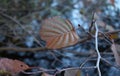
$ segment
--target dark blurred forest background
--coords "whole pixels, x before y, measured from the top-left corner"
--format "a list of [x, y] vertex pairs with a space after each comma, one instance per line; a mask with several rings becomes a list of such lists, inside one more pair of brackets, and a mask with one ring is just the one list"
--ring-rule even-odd
[[[44, 47], [45, 43], [41, 40], [39, 32], [40, 30], [41, 23], [44, 19], [56, 16], [60, 16], [68, 19], [72, 22], [73, 26], [77, 29], [79, 24], [86, 30], [88, 30], [92, 21], [93, 14], [95, 11], [96, 15], [97, 16], [95, 16], [98, 21], [99, 28], [101, 32], [106, 32], [110, 31], [119, 30], [120, 28], [120, 6], [119, 8], [120, 3], [119, 0], [0, 0], [0, 57], [6, 57], [8, 58], [21, 60], [30, 66], [39, 66], [48, 69], [60, 69], [68, 67], [78, 67], [94, 52], [95, 48], [95, 44], [94, 39], [72, 46], [68, 48], [61, 49], [53, 51], [49, 50], [30, 50], [31, 48], [35, 48]], [[107, 41], [104, 39], [100, 39], [99, 42], [99, 49], [101, 53], [102, 51], [102, 56], [109, 61], [109, 63], [113, 64], [114, 66], [115, 62], [114, 57], [112, 52], [110, 48], [111, 44]], [[101, 61], [100, 66], [102, 72], [102, 76], [120, 76], [119, 70], [110, 65], [109, 65], [105, 62]], [[94, 69], [85, 69], [84, 72], [90, 74], [87, 76], [97, 76], [97, 71]], [[96, 62], [96, 56], [94, 56], [90, 61], [85, 64], [86, 67], [94, 66]], [[85, 33], [82, 31], [77, 30], [78, 34], [83, 36], [83, 38], [85, 37]], [[118, 34], [116, 39], [115, 37], [115, 43], [119, 44], [120, 43], [119, 36]]]

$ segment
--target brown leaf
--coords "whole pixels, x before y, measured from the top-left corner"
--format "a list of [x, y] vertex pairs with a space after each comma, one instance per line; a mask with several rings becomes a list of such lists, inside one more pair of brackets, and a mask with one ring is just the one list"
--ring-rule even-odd
[[110, 0], [111, 3], [114, 7], [115, 1], [115, 0]]
[[66, 70], [64, 76], [81, 76], [81, 74], [80, 70], [76, 69], [71, 69], [73, 70]]
[[73, 26], [69, 20], [66, 20], [59, 17], [52, 17], [54, 18], [50, 18], [43, 21], [42, 24], [41, 28], [40, 33], [41, 38], [46, 41], [46, 47], [52, 49], [56, 49], [68, 46], [73, 45], [77, 43], [79, 39], [78, 35], [77, 35]]
[[0, 76], [11, 76], [11, 73], [7, 71], [1, 70], [0, 71]]
[[120, 57], [120, 45], [119, 44], [115, 44], [115, 45], [117, 52], [119, 55]]
[[119, 52], [120, 48], [120, 45], [116, 44], [113, 43], [111, 47], [111, 49], [113, 52], [115, 58], [116, 64], [120, 66], [120, 50]]
[[110, 34], [109, 37], [111, 40], [114, 39], [120, 38], [119, 37], [119, 35], [115, 33], [116, 34]]
[[6, 58], [1, 58], [0, 61], [0, 70], [7, 71], [11, 73], [13, 75], [18, 73], [29, 68], [30, 67], [23, 62], [18, 60], [14, 60]]
[[42, 75], [43, 76], [54, 76], [47, 73], [44, 72]]

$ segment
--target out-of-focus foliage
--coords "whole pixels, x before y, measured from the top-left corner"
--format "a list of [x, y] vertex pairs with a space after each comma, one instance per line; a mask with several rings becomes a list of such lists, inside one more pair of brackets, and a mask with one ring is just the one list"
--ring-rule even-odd
[[[40, 38], [39, 33], [42, 20], [43, 20], [50, 17], [57, 16], [61, 16], [70, 19], [74, 26], [80, 36], [83, 35], [82, 39], [86, 36], [83, 32], [83, 30], [78, 31], [77, 29], [79, 28], [78, 25], [79, 24], [84, 28], [88, 30], [88, 27], [90, 27], [92, 19], [92, 13], [96, 11], [96, 17], [99, 28], [100, 31], [104, 32], [113, 30], [120, 29], [120, 19], [119, 21], [120, 15], [119, 10], [116, 6], [116, 1], [118, 0], [0, 0], [0, 47], [24, 47], [28, 48], [33, 47], [39, 47], [43, 45], [44, 43]], [[87, 53], [93, 51], [95, 47], [94, 46], [94, 41], [91, 40], [91, 42], [88, 42], [74, 46], [72, 52], [70, 49], [66, 49], [70, 51], [64, 51], [60, 52], [58, 51], [54, 51], [55, 54], [54, 54], [50, 52], [36, 52], [38, 53], [21, 52], [17, 53], [12, 50], [8, 50], [8, 52], [7, 52], [3, 50], [5, 52], [0, 52], [0, 56], [2, 57], [17, 58], [24, 61], [28, 64], [30, 65], [34, 65], [41, 66], [45, 68], [60, 68], [72, 66], [80, 66], [86, 58], [81, 56], [84, 56], [80, 53], [83, 52]], [[110, 44], [109, 44], [103, 39], [104, 40], [99, 40], [99, 46], [100, 52], [102, 52], [106, 53], [110, 51]], [[104, 64], [104, 65], [101, 64], [100, 68], [106, 68], [102, 70], [103, 76], [107, 76], [108, 74], [108, 69], [109, 71], [108, 65]], [[93, 58], [91, 62], [86, 63], [85, 67], [86, 66], [91, 66], [95, 63], [95, 59]], [[90, 70], [90, 74], [88, 75], [92, 76], [96, 75], [96, 71], [92, 70]], [[110, 54], [110, 55], [108, 59], [111, 63], [115, 60], [113, 60], [113, 55]], [[117, 37], [118, 38], [119, 36], [114, 35], [116, 36], [111, 35], [114, 37], [110, 37], [113, 39]], [[104, 57], [108, 57], [108, 55], [103, 55]], [[118, 39], [117, 42], [120, 43], [120, 40]], [[93, 29], [93, 36], [95, 32]], [[112, 71], [114, 70], [113, 68]]]
[[[109, 8], [107, 7], [111, 7], [114, 8], [110, 2], [108, 2], [109, 0], [106, 1], [104, 0], [97, 1], [93, 0], [69, 0], [71, 1], [65, 0], [29, 0], [1, 0], [0, 3], [0, 12], [4, 13], [6, 15], [0, 15], [0, 41], [2, 42], [0, 45], [4, 46], [12, 46], [10, 45], [5, 45], [2, 41], [7, 39], [6, 43], [9, 42], [13, 44], [22, 46], [26, 43], [27, 46], [29, 47], [34, 46], [29, 44], [33, 44], [34, 40], [34, 38], [30, 38], [31, 43], [27, 43], [28, 41], [27, 39], [30, 37], [38, 36], [38, 32], [40, 27], [41, 21], [46, 18], [58, 15], [66, 17], [76, 22], [77, 21], [78, 21], [76, 24], [80, 23], [82, 26], [86, 26], [87, 23], [87, 28], [91, 22], [92, 12], [97, 12], [99, 15], [101, 17], [105, 17], [104, 18], [103, 20], [102, 18], [100, 19], [107, 22], [112, 19], [110, 19], [111, 17], [110, 16], [108, 17], [101, 13], [106, 13], [106, 9], [108, 13], [109, 12]], [[105, 20], [104, 19], [106, 18], [108, 18], [110, 18], [109, 19]], [[78, 17], [75, 16], [77, 15]], [[117, 17], [116, 19], [118, 20]], [[25, 40], [26, 42], [24, 42]]]

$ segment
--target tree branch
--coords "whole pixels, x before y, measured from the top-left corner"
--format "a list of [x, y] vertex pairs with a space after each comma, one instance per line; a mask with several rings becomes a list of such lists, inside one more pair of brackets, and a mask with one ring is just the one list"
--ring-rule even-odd
[[36, 48], [29, 48], [17, 47], [0, 47], [0, 51], [4, 51], [8, 50], [20, 52], [20, 51], [23, 52], [29, 51], [32, 52], [39, 51], [43, 51], [43, 50], [47, 51], [47, 48], [38, 47]]
[[[32, 51], [30, 52], [35, 51], [39, 51], [48, 50], [47, 48], [43, 47], [29, 48], [15, 47], [9, 47], [5, 46], [7, 47], [0, 47], [0, 51], [8, 50], [19, 51]], [[20, 26], [21, 28], [25, 30], [25, 29], [21, 23], [17, 20], [10, 16], [2, 12], [0, 12], [0, 16], [1, 15], [9, 19]], [[76, 44], [85, 42], [93, 38], [92, 36], [89, 36], [83, 39], [81, 39], [77, 42], [79, 43], [76, 43]], [[120, 30], [115, 30], [117, 31], [105, 32], [103, 33], [105, 34], [112, 34], [119, 33], [120, 31]], [[41, 46], [42, 46], [36, 38], [34, 36], [35, 42], [36, 42]], [[101, 34], [98, 34], [98, 37], [105, 37]], [[29, 34], [33, 34], [29, 31], [25, 31]], [[50, 50], [52, 50], [52, 49], [48, 49]]]
[[96, 32], [95, 35], [95, 48], [98, 56], [96, 65], [98, 72], [99, 76], [101, 76], [101, 73], [99, 65], [100, 63], [101, 57], [98, 47], [98, 33], [99, 29], [98, 31], [98, 26], [96, 22], [95, 23]]
[[[0, 51], [11, 50], [20, 52], [18, 51], [31, 51], [29, 52], [41, 51], [46, 50], [44, 51], [51, 50], [53, 49], [48, 49], [44, 47], [40, 47], [30, 48], [25, 47], [27, 48], [19, 47], [9, 47], [5, 46], [7, 47], [0, 47]], [[86, 38], [79, 40], [80, 41], [76, 44], [85, 42], [91, 39], [93, 38], [91, 37], [86, 37]], [[120, 31], [120, 30], [115, 30], [117, 31], [105, 32], [105, 34], [112, 34], [119, 33]], [[100, 37], [103, 37], [103, 35], [101, 34], [97, 35]]]

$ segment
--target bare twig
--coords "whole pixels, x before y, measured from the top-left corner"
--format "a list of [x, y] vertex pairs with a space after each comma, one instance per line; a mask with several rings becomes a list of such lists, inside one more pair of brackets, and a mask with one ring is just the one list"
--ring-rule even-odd
[[[20, 51], [39, 51], [46, 50], [46, 48], [42, 47], [33, 48], [29, 48], [15, 47], [0, 47], [0, 51], [7, 50]], [[1, 15], [9, 19], [17, 24], [23, 29], [25, 30], [25, 29], [21, 23], [17, 20], [10, 16], [2, 12], [0, 12], [0, 16]], [[92, 36], [89, 36], [83, 39], [80, 39], [78, 43], [76, 43], [76, 44], [85, 42], [93, 38]], [[119, 33], [120, 31], [120, 30], [115, 30], [117, 31], [106, 32], [103, 34], [112, 34]], [[38, 40], [34, 37], [34, 39], [38, 44], [42, 46]], [[25, 31], [29, 34], [32, 34], [33, 32], [32, 33], [29, 31]], [[99, 37], [103, 37], [102, 33], [101, 35], [100, 33]]]
[[114, 55], [115, 61], [118, 66], [120, 66], [120, 58], [119, 60], [120, 56], [117, 50], [120, 50], [116, 48], [116, 43], [115, 45], [114, 40], [112, 40], [113, 44], [111, 45], [111, 49]]
[[90, 60], [89, 59], [93, 57], [91, 54], [90, 56], [86, 58], [84, 62], [80, 65], [80, 68], [82, 68], [85, 64], [86, 63]]
[[103, 58], [100, 59], [105, 62], [111, 66], [112, 66], [120, 70], [120, 67], [116, 65], [111, 64], [107, 59]]
[[112, 42], [107, 35], [100, 31], [99, 31], [103, 36], [105, 39], [105, 41], [109, 43], [110, 44], [112, 44]]
[[43, 51], [43, 50], [47, 51], [47, 48], [38, 47], [34, 48], [29, 48], [17, 47], [0, 47], [0, 51], [3, 51], [8, 50], [20, 52], [20, 51], [23, 52], [29, 51], [32, 52], [39, 51]]
[[61, 69], [46, 69], [39, 67], [30, 67], [30, 69], [38, 69], [38, 71], [32, 72], [28, 72], [22, 71], [22, 73], [27, 74], [36, 74], [44, 72], [55, 72], [53, 76], [55, 76], [60, 73], [67, 70], [71, 70], [82, 69], [92, 69], [96, 68], [96, 66], [92, 66], [90, 67], [81, 67], [83, 68], [78, 67], [74, 67]]
[[54, 53], [50, 51], [49, 53], [54, 57], [54, 60], [51, 65], [54, 65], [56, 61], [57, 61], [63, 64], [63, 62], [59, 59], [57, 57]]
[[[17, 24], [24, 30], [25, 30], [25, 32], [29, 33], [27, 34], [33, 35], [34, 32], [32, 30], [30, 31], [26, 31], [25, 28], [19, 21], [12, 17], [2, 12], [0, 12], [0, 16], [1, 15], [9, 19]], [[39, 44], [39, 45], [43, 47], [42, 43], [41, 45], [40, 42], [33, 36], [34, 37], [34, 41]], [[31, 31], [32, 31], [32, 32], [31, 33]]]
[[28, 70], [32, 69], [36, 69], [38, 71], [32, 72], [28, 72], [22, 71], [22, 73], [27, 74], [36, 74], [46, 72], [55, 72], [57, 70], [53, 69], [47, 69], [39, 67], [29, 67]]
[[92, 28], [96, 20], [95, 21], [94, 15], [95, 13], [92, 14], [92, 19], [91, 24], [89, 28], [89, 32], [93, 31], [92, 30]]
[[92, 37], [92, 34], [84, 29], [79, 23], [78, 25], [78, 29], [82, 28], [80, 29], [87, 34], [89, 34], [87, 35]]
[[35, 9], [10, 9], [0, 8], [0, 11], [5, 12], [37, 12], [42, 10], [43, 9], [45, 8], [40, 8], [42, 7]]
[[101, 57], [100, 53], [98, 49], [98, 30], [99, 32], [97, 24], [95, 21], [96, 34], [95, 32], [95, 48], [98, 56], [96, 65], [98, 72], [99, 76], [101, 76], [100, 66], [99, 68], [99, 66]]
[[96, 67], [97, 66], [93, 66], [89, 67], [77, 67], [67, 68], [56, 71], [57, 72], [53, 75], [55, 76], [60, 73], [67, 70], [71, 70], [82, 69], [95, 69]]
[[[41, 51], [46, 50], [47, 52], [48, 49], [44, 47], [42, 47], [30, 48], [16, 47], [11, 47], [5, 46], [7, 47], [0, 47], [0, 51], [10, 50], [15, 51], [19, 51], [17, 52], [24, 51], [31, 51], [29, 52]], [[85, 42], [93, 38], [89, 37], [88, 37], [80, 40], [78, 40], [80, 41], [76, 44]], [[105, 32], [105, 34], [112, 34], [119, 33], [120, 31], [120, 30], [115, 30], [117, 31]], [[100, 33], [99, 37], [103, 37], [102, 33], [101, 35]], [[51, 50], [52, 50], [52, 49], [51, 48]]]

